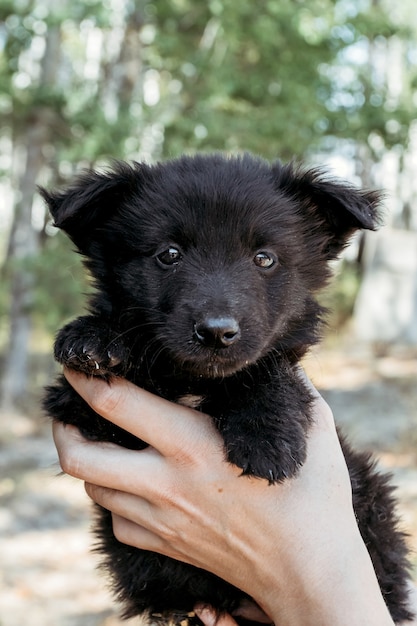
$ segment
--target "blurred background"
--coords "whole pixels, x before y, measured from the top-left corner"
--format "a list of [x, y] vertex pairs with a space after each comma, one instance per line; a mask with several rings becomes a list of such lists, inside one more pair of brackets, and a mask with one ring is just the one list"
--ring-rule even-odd
[[[414, 0], [238, 0], [59, 0], [0, 0], [0, 626], [109, 626], [121, 623], [103, 580], [95, 570], [97, 559], [90, 551], [90, 509], [81, 484], [58, 475], [50, 429], [40, 410], [41, 389], [57, 372], [50, 353], [56, 328], [81, 312], [89, 284], [78, 257], [53, 225], [35, 189], [38, 184], [54, 187], [66, 184], [81, 168], [105, 166], [113, 158], [153, 161], [187, 152], [220, 150], [232, 153], [249, 150], [271, 159], [296, 159], [327, 166], [331, 172], [361, 186], [383, 188], [386, 193], [386, 226], [378, 233], [356, 239], [335, 269], [336, 281], [322, 298], [332, 311], [324, 344], [306, 360], [305, 367], [331, 404], [337, 418], [358, 446], [374, 449], [399, 486], [400, 510], [404, 528], [410, 533], [410, 546], [417, 551], [417, 18]], [[417, 558], [412, 556], [417, 579]]]

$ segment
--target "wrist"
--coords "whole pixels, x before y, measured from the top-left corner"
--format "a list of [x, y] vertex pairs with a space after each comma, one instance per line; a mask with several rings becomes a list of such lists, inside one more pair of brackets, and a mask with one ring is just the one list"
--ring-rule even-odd
[[277, 580], [274, 575], [268, 576], [270, 580], [263, 585], [260, 596], [254, 598], [277, 625], [284, 626], [393, 626], [393, 622], [383, 599], [371, 560], [354, 521], [348, 532], [341, 535], [339, 526], [334, 540], [329, 536], [326, 545], [318, 549], [315, 554], [306, 555], [304, 550], [300, 550], [296, 558], [288, 559], [286, 573], [281, 579], [283, 583], [277, 593]]

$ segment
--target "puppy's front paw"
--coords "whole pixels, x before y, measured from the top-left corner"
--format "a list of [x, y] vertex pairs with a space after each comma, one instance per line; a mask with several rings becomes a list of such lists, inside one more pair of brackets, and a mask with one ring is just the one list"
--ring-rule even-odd
[[114, 336], [106, 325], [95, 322], [94, 318], [83, 317], [78, 319], [61, 329], [55, 342], [54, 353], [56, 360], [66, 366], [89, 375], [107, 377], [112, 374], [120, 374], [128, 357], [127, 350], [123, 343]]
[[274, 442], [263, 440], [242, 440], [226, 442], [226, 447], [227, 457], [229, 461], [241, 468], [244, 475], [251, 475], [268, 480], [271, 484], [282, 481], [295, 475], [298, 471], [304, 462], [306, 457], [306, 448], [305, 444], [293, 449], [285, 442], [280, 441]]
[[88, 338], [69, 342], [64, 342], [56, 347], [55, 356], [58, 361], [67, 367], [92, 375], [104, 376], [112, 373], [121, 364], [121, 359], [119, 355], [115, 354], [107, 344], [103, 345], [98, 345], [97, 341], [93, 341]]

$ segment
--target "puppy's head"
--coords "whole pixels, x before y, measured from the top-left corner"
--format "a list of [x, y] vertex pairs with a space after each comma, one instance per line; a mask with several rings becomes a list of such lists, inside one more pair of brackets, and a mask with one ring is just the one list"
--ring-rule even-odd
[[293, 351], [297, 354], [314, 339], [304, 328], [313, 328], [320, 307], [314, 306], [314, 293], [325, 284], [329, 276], [328, 262], [336, 258], [357, 228], [374, 229], [379, 221], [380, 196], [377, 192], [359, 191], [347, 184], [331, 180], [318, 170], [304, 170], [292, 165], [270, 164], [248, 155], [234, 158], [201, 155], [153, 165], [117, 163], [109, 173], [87, 172], [65, 192], [51, 193], [41, 190], [57, 226], [66, 232], [86, 258], [99, 290], [95, 303], [96, 312], [102, 309], [124, 330], [136, 328], [138, 336], [146, 337], [148, 351], [162, 352], [178, 366], [197, 376], [210, 377], [227, 376], [253, 363], [272, 350]]

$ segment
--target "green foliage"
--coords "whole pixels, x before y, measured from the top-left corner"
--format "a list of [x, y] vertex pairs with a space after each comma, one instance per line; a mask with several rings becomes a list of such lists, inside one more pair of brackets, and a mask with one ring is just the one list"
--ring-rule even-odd
[[[165, 69], [160, 78], [164, 83], [162, 91], [166, 101], [175, 100], [176, 108], [165, 127], [164, 153], [171, 154], [181, 151], [181, 143], [188, 150], [207, 150], [216, 149], [237, 150], [248, 149], [273, 158], [279, 155], [287, 158], [304, 153], [320, 140], [320, 134], [316, 129], [318, 121], [325, 113], [325, 104], [318, 99], [319, 87], [322, 81], [319, 69], [320, 63], [330, 62], [334, 46], [327, 21], [315, 18], [316, 12], [324, 9], [331, 22], [332, 2], [301, 3], [301, 10], [294, 10], [294, 2], [258, 2], [255, 11], [253, 3], [247, 2], [178, 3], [164, 2], [158, 3], [154, 18], [157, 26], [151, 60], [155, 67]], [[170, 88], [174, 84], [179, 92], [174, 97]]]
[[[372, 66], [365, 49], [375, 45], [382, 47], [397, 37], [411, 47], [416, 27], [403, 17], [394, 21], [384, 3], [336, 0], [263, 0], [259, 2], [223, 0], [160, 0], [64, 2], [52, 4], [39, 2], [3, 2], [0, 13], [4, 21], [4, 48], [0, 58], [0, 85], [13, 126], [22, 128], [36, 106], [48, 107], [61, 119], [54, 134], [54, 150], [59, 149], [61, 159], [89, 163], [113, 157], [121, 158], [143, 152], [153, 126], [157, 136], [145, 152], [153, 156], [171, 156], [183, 151], [208, 150], [250, 150], [272, 158], [279, 155], [285, 159], [315, 151], [325, 137], [353, 138], [370, 149], [376, 159], [375, 136], [388, 148], [407, 142], [409, 125], [414, 116], [412, 82], [417, 74], [410, 71], [410, 89], [405, 89], [393, 107], [386, 83]], [[59, 28], [62, 40], [60, 81], [48, 88], [39, 84], [36, 71], [28, 85], [23, 57], [38, 54], [36, 45], [51, 28]], [[103, 47], [100, 71], [95, 75], [88, 72], [87, 45], [94, 33], [99, 36], [97, 45]], [[117, 30], [125, 28], [125, 37], [118, 55], [112, 57], [111, 46]], [[159, 94], [153, 99], [146, 96], [150, 79]]]
[[6, 318], [10, 306], [11, 282], [14, 273], [18, 272], [26, 276], [26, 281], [34, 286], [32, 297], [26, 301], [26, 309], [34, 315], [40, 322], [43, 329], [52, 333], [64, 322], [79, 314], [85, 304], [85, 297], [92, 289], [88, 276], [82, 264], [81, 257], [75, 252], [71, 243], [61, 232], [47, 238], [40, 254], [19, 259], [12, 259], [3, 269], [2, 280], [0, 286], [0, 317]]
[[63, 323], [76, 316], [81, 314], [85, 306], [86, 296], [92, 289], [86, 272], [83, 267], [81, 257], [75, 253], [72, 245], [67, 238], [60, 232], [48, 238], [41, 254], [32, 261], [32, 270], [36, 286], [34, 297], [33, 308], [42, 327], [53, 334]]
[[248, 0], [238, 3], [215, 1], [207, 3], [187, 1], [171, 2], [167, 0], [150, 5], [154, 32], [153, 44], [144, 51], [149, 64], [159, 72], [161, 101], [153, 110], [170, 112], [164, 125], [165, 135], [163, 150], [168, 156], [183, 151], [220, 149], [233, 150], [249, 149], [271, 158], [299, 156], [317, 149], [324, 137], [353, 138], [371, 150], [374, 158], [380, 158], [373, 148], [377, 135], [386, 148], [407, 143], [409, 126], [414, 116], [414, 105], [403, 93], [393, 106], [387, 85], [373, 65], [371, 46], [385, 47], [396, 37], [412, 44], [411, 29], [391, 20], [389, 13], [381, 3], [370, 3], [317, 0], [311, 2], [265, 1], [254, 4]]

